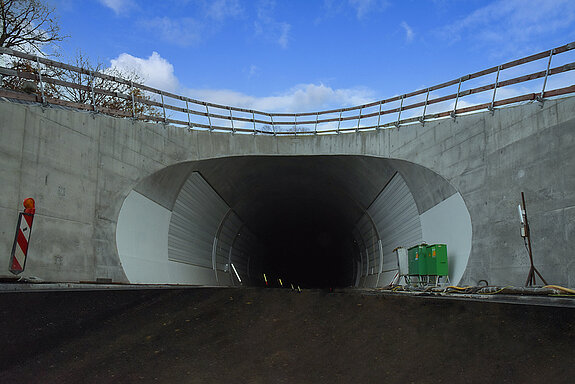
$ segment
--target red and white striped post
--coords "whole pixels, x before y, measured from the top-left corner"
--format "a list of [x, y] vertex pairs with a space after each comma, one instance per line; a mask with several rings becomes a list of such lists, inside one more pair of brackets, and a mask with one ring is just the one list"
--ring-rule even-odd
[[23, 272], [25, 268], [26, 260], [30, 238], [31, 230], [35, 212], [35, 201], [31, 197], [24, 200], [23, 204], [25, 208], [24, 212], [20, 212], [14, 241], [11, 254], [9, 270], [13, 274], [17, 275]]

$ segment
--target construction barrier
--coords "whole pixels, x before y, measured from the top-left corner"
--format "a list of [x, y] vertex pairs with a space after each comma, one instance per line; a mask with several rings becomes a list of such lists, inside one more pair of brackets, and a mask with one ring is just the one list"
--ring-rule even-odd
[[10, 260], [9, 271], [14, 274], [17, 275], [23, 272], [25, 268], [31, 232], [35, 211], [35, 203], [33, 199], [29, 198], [24, 200], [25, 211], [19, 213], [18, 221], [13, 245]]

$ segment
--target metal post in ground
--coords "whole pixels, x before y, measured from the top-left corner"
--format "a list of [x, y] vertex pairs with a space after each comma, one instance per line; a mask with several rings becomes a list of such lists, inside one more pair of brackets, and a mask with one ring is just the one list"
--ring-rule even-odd
[[536, 284], [536, 274], [540, 278], [545, 285], [549, 285], [534, 265], [532, 249], [530, 231], [526, 207], [524, 192], [521, 192], [522, 202], [522, 221], [525, 229], [524, 236], [524, 241], [526, 238], [528, 252], [530, 260], [530, 268], [527, 279], [525, 285], [526, 287], [530, 287]]

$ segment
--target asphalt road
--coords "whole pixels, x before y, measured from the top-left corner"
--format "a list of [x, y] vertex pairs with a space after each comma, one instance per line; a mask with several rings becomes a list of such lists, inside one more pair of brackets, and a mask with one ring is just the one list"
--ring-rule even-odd
[[332, 293], [316, 290], [307, 290], [300, 293], [276, 289], [184, 289], [0, 293], [0, 383], [361, 383], [575, 383], [575, 309], [388, 296], [369, 296], [356, 293]]

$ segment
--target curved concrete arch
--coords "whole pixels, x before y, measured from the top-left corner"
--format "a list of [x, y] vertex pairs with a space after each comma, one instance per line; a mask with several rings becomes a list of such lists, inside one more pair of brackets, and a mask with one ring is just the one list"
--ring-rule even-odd
[[[471, 243], [470, 218], [461, 197], [445, 179], [424, 167], [404, 161], [367, 156], [254, 156], [208, 159], [177, 164], [166, 168], [140, 181], [126, 199], [119, 214], [116, 236], [119, 256], [127, 276], [131, 282], [146, 283], [229, 284], [232, 280], [223, 276], [232, 270], [214, 262], [221, 242], [218, 238], [231, 213], [258, 238], [245, 255], [261, 261], [269, 276], [277, 276], [306, 285], [355, 285], [356, 266], [354, 260], [360, 259], [369, 264], [358, 267], [367, 272], [359, 281], [360, 286], [383, 286], [391, 282], [398, 268], [392, 249], [398, 246], [410, 247], [423, 241], [454, 244], [449, 256], [456, 269], [452, 269], [452, 280], [459, 281], [467, 263]], [[175, 257], [169, 242], [180, 243], [205, 232], [202, 238], [182, 248], [188, 253], [204, 254], [203, 259]], [[365, 227], [367, 237], [354, 239], [364, 243], [367, 259], [353, 253], [354, 228], [358, 225]], [[199, 212], [189, 213], [188, 232], [183, 228], [175, 230], [173, 215], [185, 209]], [[176, 275], [165, 271], [177, 268], [187, 269], [187, 274]], [[407, 214], [408, 207], [401, 205], [407, 196], [415, 208]], [[157, 215], [163, 228], [150, 224]], [[214, 216], [211, 225], [204, 221], [209, 214]], [[211, 279], [208, 271], [210, 264], [215, 273]], [[138, 254], [145, 260], [142, 264], [137, 262]], [[456, 230], [468, 227], [467, 233]], [[193, 188], [187, 193], [181, 192], [188, 187]], [[201, 221], [203, 225], [195, 225], [194, 220]], [[229, 243], [224, 253], [232, 250]], [[149, 241], [162, 247], [150, 246]], [[293, 256], [299, 252], [306, 256]], [[294, 244], [285, 245], [286, 240]], [[407, 223], [409, 228], [401, 229]]]

